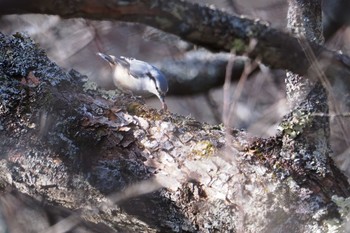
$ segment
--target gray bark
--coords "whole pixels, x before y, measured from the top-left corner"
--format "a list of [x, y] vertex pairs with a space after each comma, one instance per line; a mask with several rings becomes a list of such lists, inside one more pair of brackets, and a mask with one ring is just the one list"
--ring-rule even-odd
[[[324, 178], [306, 170], [295, 171], [286, 164], [278, 164], [281, 141], [279, 137], [266, 140], [249, 138], [244, 132], [234, 130], [226, 131], [223, 127], [203, 124], [194, 120], [150, 109], [127, 96], [121, 95], [116, 102], [105, 99], [97, 92], [84, 91], [81, 75], [74, 71], [65, 72], [49, 60], [41, 49], [24, 35], [6, 36], [0, 35], [1, 118], [0, 123], [1, 170], [0, 177], [2, 193], [1, 208], [4, 219], [2, 223], [12, 232], [17, 232], [10, 214], [19, 214], [18, 209], [34, 209], [30, 214], [43, 216], [42, 229], [49, 230], [70, 226], [72, 231], [89, 228], [92, 232], [100, 232], [101, 228], [113, 232], [263, 232], [310, 232], [316, 229], [325, 230], [330, 228], [326, 221], [340, 217], [336, 204], [331, 200], [334, 195], [346, 197], [349, 193], [349, 186], [345, 178], [329, 158]], [[19, 203], [23, 200], [22, 193], [30, 200], [18, 205], [10, 205], [10, 213], [5, 211], [9, 203]], [[25, 230], [30, 231], [31, 218], [23, 218]], [[11, 196], [10, 189], [22, 194]], [[41, 207], [34, 199], [43, 199]]]

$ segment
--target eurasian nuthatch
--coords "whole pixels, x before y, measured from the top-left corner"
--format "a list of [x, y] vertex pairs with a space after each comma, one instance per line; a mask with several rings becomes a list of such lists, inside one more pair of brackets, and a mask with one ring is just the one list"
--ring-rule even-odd
[[113, 70], [113, 79], [115, 86], [123, 91], [130, 91], [136, 95], [146, 96], [152, 94], [156, 95], [160, 100], [162, 104], [162, 108], [167, 111], [167, 106], [164, 99], [166, 94], [168, 90], [168, 83], [165, 77], [160, 70], [146, 62], [142, 61], [132, 58], [120, 57], [118, 58], [114, 56], [110, 55], [106, 55], [101, 53], [96, 53], [105, 60], [112, 66]]

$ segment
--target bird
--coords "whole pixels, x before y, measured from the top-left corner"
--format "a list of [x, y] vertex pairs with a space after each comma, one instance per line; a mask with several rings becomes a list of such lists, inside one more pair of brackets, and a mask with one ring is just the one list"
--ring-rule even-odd
[[113, 69], [113, 82], [116, 87], [124, 92], [130, 92], [135, 95], [138, 95], [146, 97], [153, 94], [157, 96], [161, 102], [163, 110], [167, 111], [167, 106], [165, 102], [165, 96], [168, 91], [168, 84], [167, 80], [165, 76], [159, 69], [152, 65], [144, 61], [138, 60], [134, 58], [123, 57], [123, 56], [118, 57], [111, 55], [107, 55], [99, 52], [96, 54], [109, 63], [109, 64]]

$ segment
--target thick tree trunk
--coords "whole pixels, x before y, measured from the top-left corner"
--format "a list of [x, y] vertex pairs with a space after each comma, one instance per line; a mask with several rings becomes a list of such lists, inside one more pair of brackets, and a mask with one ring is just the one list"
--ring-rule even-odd
[[[291, 72], [287, 72], [286, 83], [286, 90], [289, 103], [292, 111], [285, 119], [281, 126], [283, 137], [284, 147], [282, 155], [287, 160], [296, 167], [302, 166], [303, 167], [307, 166], [310, 171], [314, 172], [321, 177], [325, 175], [324, 172], [331, 149], [329, 142], [330, 133], [328, 113], [329, 113], [327, 92], [321, 76], [324, 75], [320, 70], [318, 73], [306, 78]], [[298, 38], [300, 42], [305, 48], [305, 52], [310, 59], [315, 56], [308, 48], [308, 41], [312, 41], [323, 44], [321, 1], [289, 0], [288, 25], [291, 32]], [[310, 64], [314, 62], [316, 67], [320, 67], [316, 60], [310, 60]]]
[[[131, 232], [279, 232], [283, 230], [289, 232], [307, 232], [329, 229], [328, 221], [340, 216], [337, 207], [332, 200], [335, 195], [345, 197], [349, 196], [349, 186], [346, 179], [329, 159], [323, 177], [304, 172], [309, 170], [293, 170], [288, 163], [280, 163], [281, 138], [273, 138], [266, 140], [248, 138], [244, 132], [232, 130], [227, 134], [222, 127], [203, 124], [195, 120], [153, 110], [126, 96], [119, 96], [115, 102], [102, 98], [99, 93], [84, 90], [83, 76], [74, 71], [67, 73], [48, 60], [44, 53], [28, 38], [21, 34], [7, 36], [0, 34], [0, 115], [1, 180], [2, 197], [1, 204], [6, 226], [15, 233], [10, 216], [20, 216], [18, 209], [39, 209], [37, 199], [44, 200], [44, 211], [32, 212], [44, 217], [41, 229], [56, 224], [54, 228], [71, 226], [73, 230], [88, 229], [92, 232], [110, 231]], [[23, 194], [11, 195], [9, 189]], [[11, 199], [21, 199], [21, 205]], [[29, 222], [24, 229], [30, 231]], [[11, 211], [5, 212], [10, 203]]]
[[[296, 179], [298, 187], [303, 187], [307, 190], [314, 190], [315, 186], [314, 182], [319, 182], [324, 183], [323, 189], [333, 190], [342, 189], [344, 184], [336, 184], [337, 182], [328, 182], [330, 178], [328, 173], [332, 173], [334, 165], [330, 156], [331, 150], [329, 140], [330, 135], [328, 102], [327, 97], [328, 93], [325, 87], [324, 74], [315, 56], [309, 46], [308, 41], [316, 42], [323, 45], [321, 1], [289, 0], [288, 21], [288, 25], [291, 32], [299, 39], [299, 43], [305, 48], [305, 53], [310, 60], [309, 63], [313, 64], [315, 73], [306, 78], [298, 74], [287, 72], [286, 83], [287, 87], [286, 90], [291, 109], [291, 113], [287, 115], [281, 124], [281, 131], [282, 145], [280, 162], [288, 167], [288, 171], [292, 176], [304, 174], [305, 179]], [[320, 200], [320, 206], [325, 205], [329, 205], [330, 196], [324, 195]], [[346, 191], [343, 195], [348, 196], [350, 192]], [[309, 196], [312, 198], [313, 194]]]

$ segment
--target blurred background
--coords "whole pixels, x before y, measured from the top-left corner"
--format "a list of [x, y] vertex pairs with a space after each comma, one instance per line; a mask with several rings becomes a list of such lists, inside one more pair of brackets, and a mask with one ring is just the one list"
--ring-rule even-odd
[[[101, 21], [94, 21], [82, 19], [63, 19], [57, 16], [39, 15], [9, 15], [0, 17], [0, 31], [5, 34], [12, 34], [16, 32], [25, 32], [43, 48], [51, 60], [68, 70], [74, 69], [87, 76], [89, 80], [106, 89], [113, 89], [110, 67], [96, 55], [96, 51], [119, 56], [133, 57], [151, 63], [162, 69], [169, 69], [170, 64], [177, 62], [184, 61], [189, 57], [204, 58], [209, 56], [213, 59], [226, 59], [226, 63], [231, 57], [227, 54], [213, 54], [198, 47], [181, 40], [175, 36], [166, 34], [153, 28], [142, 25], [123, 22]], [[246, 81], [241, 82], [242, 88], [237, 88], [237, 82], [233, 82], [227, 94], [230, 103], [235, 103], [228, 117], [230, 127], [247, 130], [249, 134], [260, 137], [268, 137], [276, 134], [277, 125], [288, 111], [288, 105], [285, 97], [284, 70], [271, 70], [263, 65], [259, 65]], [[214, 124], [222, 123], [224, 96], [223, 86], [214, 87], [202, 93], [186, 94], [176, 90], [172, 90], [170, 84], [170, 92], [166, 99], [170, 111], [186, 116], [190, 116], [199, 121]], [[272, 27], [286, 31], [287, 1], [279, 0], [265, 0], [261, 1], [245, 0], [220, 0], [212, 1], [192, 0], [200, 4], [212, 4], [217, 8], [233, 14], [242, 14], [253, 19], [257, 18], [270, 22]], [[328, 0], [324, 2], [324, 15], [327, 41], [326, 46], [334, 50], [340, 50], [346, 54], [350, 54], [350, 37], [349, 20], [350, 0], [344, 0], [334, 1]], [[349, 141], [347, 137], [349, 129], [348, 118], [331, 117], [333, 155], [339, 166], [350, 176]], [[192, 63], [186, 63], [185, 72], [181, 73], [184, 79], [192, 77], [191, 69]], [[146, 99], [147, 104], [160, 110], [160, 104], [157, 98]], [[333, 103], [330, 106], [334, 115], [334, 109], [343, 110], [342, 103]], [[205, 75], [199, 78], [206, 79]]]

